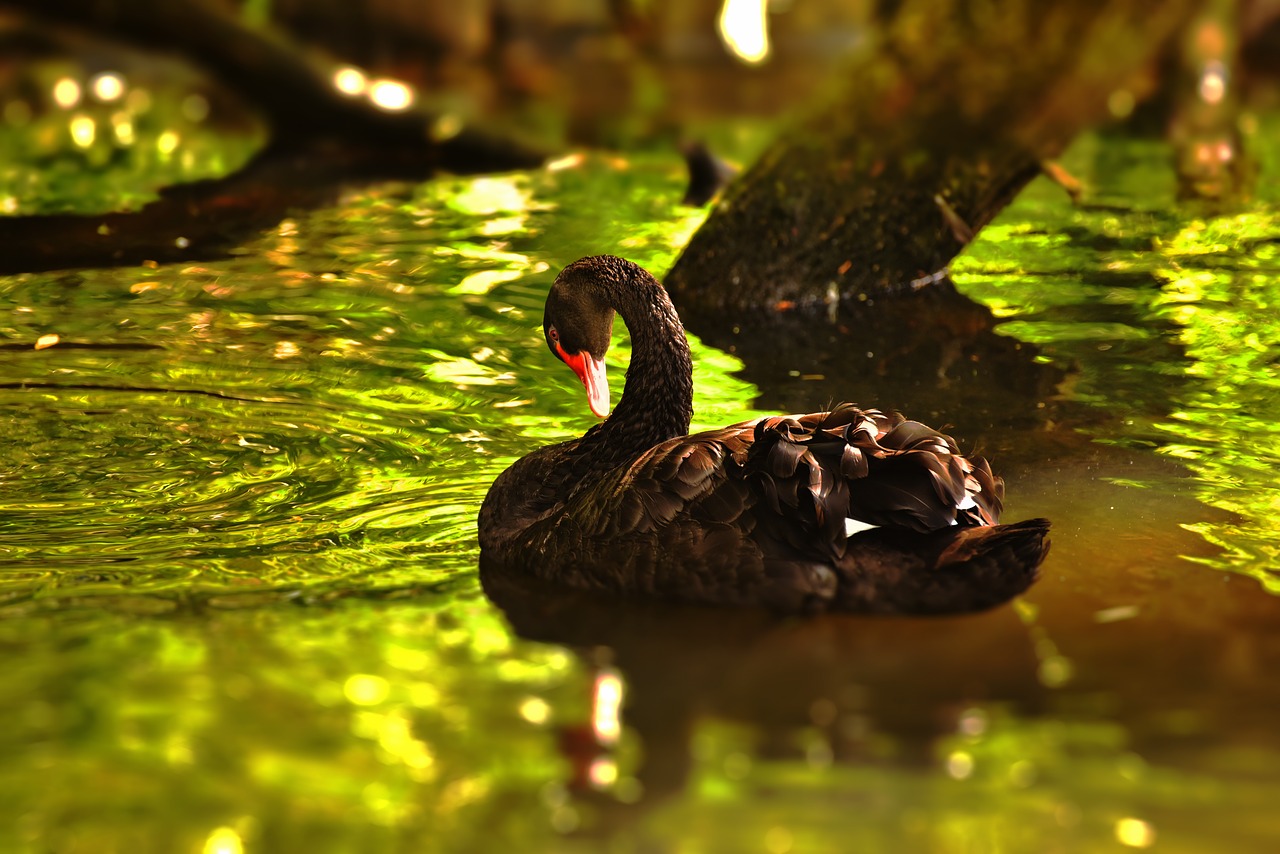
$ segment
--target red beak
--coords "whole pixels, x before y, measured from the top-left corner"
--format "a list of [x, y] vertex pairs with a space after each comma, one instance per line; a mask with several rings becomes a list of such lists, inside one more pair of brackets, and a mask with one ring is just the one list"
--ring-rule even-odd
[[567, 353], [557, 341], [555, 345], [559, 356], [574, 372], [583, 383], [586, 390], [591, 411], [600, 419], [608, 416], [610, 409], [609, 391], [605, 365], [603, 360], [596, 359], [587, 351], [571, 354]]

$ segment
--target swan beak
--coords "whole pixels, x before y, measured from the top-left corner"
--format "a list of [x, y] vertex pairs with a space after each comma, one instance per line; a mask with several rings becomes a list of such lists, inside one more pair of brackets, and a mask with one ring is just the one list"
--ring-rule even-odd
[[570, 367], [583, 383], [586, 390], [590, 409], [599, 418], [606, 418], [610, 411], [610, 398], [605, 364], [602, 359], [596, 359], [587, 351], [571, 354], [567, 353], [557, 345], [562, 360]]

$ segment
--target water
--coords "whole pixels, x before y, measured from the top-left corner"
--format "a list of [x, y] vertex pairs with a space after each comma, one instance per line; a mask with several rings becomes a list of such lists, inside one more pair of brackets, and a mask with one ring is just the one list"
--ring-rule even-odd
[[[295, 215], [220, 261], [0, 278], [5, 321], [0, 396], [8, 439], [0, 448], [0, 851], [880, 850], [1094, 850], [1127, 847], [1262, 850], [1276, 835], [1280, 638], [1276, 572], [1277, 327], [1271, 310], [1280, 287], [1271, 178], [1247, 213], [1217, 216], [1175, 207], [1165, 151], [1151, 144], [1089, 138], [1066, 161], [1095, 187], [1091, 205], [1076, 210], [1054, 186], [1037, 182], [954, 267], [960, 290], [993, 308], [1041, 381], [1005, 416], [962, 371], [896, 371], [912, 382], [856, 378], [860, 403], [881, 383], [890, 404], [944, 423], [992, 455], [1008, 482], [1008, 518], [1051, 516], [1055, 542], [1041, 581], [1023, 601], [978, 617], [932, 620], [831, 619], [776, 623], [758, 616], [669, 608], [605, 608], [523, 594], [492, 605], [477, 580], [474, 513], [494, 476], [529, 447], [570, 437], [593, 423], [575, 378], [544, 351], [540, 304], [557, 269], [581, 255], [613, 250], [661, 273], [703, 215], [680, 207], [682, 168], [672, 156], [590, 157], [554, 171], [354, 189], [332, 207]], [[810, 409], [842, 396], [849, 378], [812, 372], [799, 356], [759, 364], [695, 342], [698, 424], [728, 423], [783, 400]], [[625, 339], [608, 359], [617, 372], [626, 364]]]

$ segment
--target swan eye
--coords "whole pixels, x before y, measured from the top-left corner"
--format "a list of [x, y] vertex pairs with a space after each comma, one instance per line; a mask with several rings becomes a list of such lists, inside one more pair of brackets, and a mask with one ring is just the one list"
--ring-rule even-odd
[[554, 326], [550, 326], [548, 330], [547, 334], [550, 339], [554, 342], [559, 342], [559, 334], [557, 330]]

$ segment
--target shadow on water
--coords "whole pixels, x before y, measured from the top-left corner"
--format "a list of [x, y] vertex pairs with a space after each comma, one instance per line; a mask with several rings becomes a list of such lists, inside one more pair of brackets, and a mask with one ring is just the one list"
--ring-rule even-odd
[[764, 411], [806, 412], [844, 401], [902, 412], [930, 424], [946, 424], [963, 439], [998, 425], [1009, 431], [1034, 430], [1049, 418], [1058, 387], [1067, 374], [1060, 367], [1036, 361], [1037, 348], [996, 333], [996, 319], [990, 310], [958, 292], [949, 280], [941, 279], [917, 290], [892, 297], [844, 301], [825, 312], [794, 310], [751, 314], [728, 322], [722, 317], [683, 309], [685, 325], [706, 343], [731, 353], [744, 361], [742, 376], [760, 388], [757, 406]]
[[[976, 702], [1008, 703], [1020, 713], [1033, 713], [1043, 705], [1043, 690], [1035, 678], [1037, 662], [1028, 631], [1012, 609], [997, 609], [978, 616], [911, 619], [830, 615], [812, 619], [784, 619], [756, 609], [728, 609], [619, 601], [577, 592], [551, 592], [481, 567], [484, 589], [523, 638], [577, 648], [590, 665], [616, 667], [625, 680], [627, 700], [623, 720], [642, 740], [645, 758], [638, 774], [648, 804], [674, 796], [685, 786], [693, 760], [692, 734], [700, 718], [713, 716], [752, 726], [764, 744], [776, 743], [780, 750], [794, 730], [815, 725], [825, 734], [836, 761], [866, 760], [869, 727], [897, 742], [899, 760], [932, 763], [932, 741], [956, 728], [959, 713]], [[583, 763], [569, 756], [574, 776]]]
[[[1049, 461], [1040, 473], [1014, 471], [1022, 504], [1071, 520], [1057, 533], [1042, 581], [1017, 605], [974, 615], [921, 619], [830, 615], [808, 620], [782, 619], [760, 612], [621, 602], [579, 593], [554, 592], [481, 569], [485, 591], [523, 638], [573, 648], [596, 678], [616, 672], [626, 693], [620, 722], [638, 737], [644, 754], [635, 773], [644, 796], [619, 799], [594, 777], [597, 762], [610, 754], [613, 701], [596, 693], [588, 720], [555, 738], [567, 765], [565, 784], [601, 815], [595, 832], [615, 833], [661, 803], [691, 795], [706, 760], [696, 735], [711, 724], [748, 726], [748, 762], [807, 766], [813, 774], [831, 767], [937, 767], [959, 780], [968, 776], [972, 746], [955, 753], [956, 744], [1011, 738], [1016, 762], [1037, 756], [1032, 737], [977, 725], [994, 708], [1034, 729], [1037, 720], [1065, 727], [1064, 749], [1089, 751], [1090, 735], [1072, 737], [1068, 730], [1105, 722], [1124, 751], [1150, 764], [1208, 769], [1240, 750], [1280, 755], [1280, 740], [1273, 727], [1280, 689], [1267, 675], [1280, 665], [1280, 603], [1248, 579], [1198, 570], [1188, 561], [1215, 553], [1184, 524], [1205, 511], [1190, 499], [1105, 483], [1095, 475], [1118, 465], [1116, 457], [1073, 455], [1064, 461]], [[1213, 825], [1201, 807], [1169, 811], [1151, 794], [1147, 814], [1157, 816], [1163, 832], [1187, 833], [1199, 824]], [[1036, 757], [1050, 790], [1090, 811], [1107, 808], [1056, 775], [1071, 763]]]

